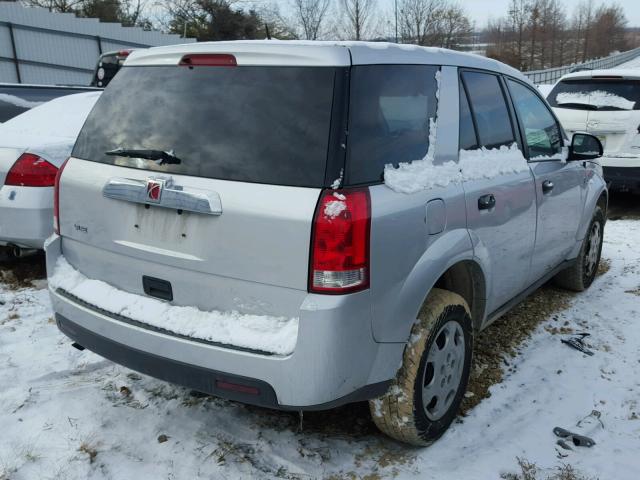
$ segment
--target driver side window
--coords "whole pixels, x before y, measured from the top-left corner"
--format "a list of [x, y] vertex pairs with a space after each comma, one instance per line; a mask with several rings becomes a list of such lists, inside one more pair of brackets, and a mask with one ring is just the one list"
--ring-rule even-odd
[[527, 87], [518, 82], [507, 79], [512, 98], [525, 134], [525, 139], [528, 146], [530, 160], [542, 156], [553, 156], [561, 153], [562, 145], [561, 132], [558, 124], [546, 105], [536, 94]]

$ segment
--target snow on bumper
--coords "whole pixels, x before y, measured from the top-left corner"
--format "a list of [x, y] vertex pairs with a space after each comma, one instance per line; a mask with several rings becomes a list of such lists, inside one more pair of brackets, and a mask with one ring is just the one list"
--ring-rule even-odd
[[163, 301], [122, 291], [102, 281], [90, 279], [72, 267], [63, 256], [59, 256], [49, 280], [50, 288], [55, 291], [59, 289], [84, 302], [107, 312], [176, 334], [225, 345], [240, 347], [274, 354], [285, 355], [292, 353], [295, 347], [298, 330], [298, 318], [291, 318], [241, 314], [237, 312], [202, 311], [193, 307], [175, 306]]
[[[185, 365], [252, 379], [267, 383], [275, 393], [277, 404], [271, 406], [278, 408], [313, 409], [322, 408], [381, 395], [380, 387], [394, 376], [401, 362], [404, 343], [382, 344], [374, 341], [371, 329], [370, 291], [340, 296], [309, 294], [300, 307], [295, 348], [288, 354], [267, 354], [194, 340], [123, 321], [83, 302], [79, 302], [57, 291], [56, 268], [64, 246], [63, 239], [55, 235], [48, 239], [45, 247], [52, 305], [56, 314], [89, 332], [136, 352], [141, 352]], [[110, 301], [103, 291], [104, 302]], [[139, 299], [147, 298], [137, 295]]]

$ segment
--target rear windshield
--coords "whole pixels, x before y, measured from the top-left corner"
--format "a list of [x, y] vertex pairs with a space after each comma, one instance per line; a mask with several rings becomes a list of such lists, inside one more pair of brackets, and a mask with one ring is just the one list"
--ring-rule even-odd
[[[74, 148], [73, 157], [126, 167], [218, 179], [297, 186], [319, 187], [324, 185], [336, 68], [243, 66], [233, 67], [208, 67], [145, 66], [122, 68], [105, 91], [85, 123]], [[170, 151], [181, 163], [161, 165], [151, 160], [105, 154], [116, 149]]]
[[586, 79], [588, 80], [567, 80], [559, 82], [552, 90], [547, 99], [552, 107], [588, 110], [604, 110], [608, 111], [621, 110], [640, 110], [640, 81], [630, 80]]

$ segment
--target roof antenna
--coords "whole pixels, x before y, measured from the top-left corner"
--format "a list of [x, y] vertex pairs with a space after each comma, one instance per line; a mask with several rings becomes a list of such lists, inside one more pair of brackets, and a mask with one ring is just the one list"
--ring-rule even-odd
[[267, 39], [270, 40], [272, 39], [269, 29], [268, 24], [265, 23], [265, 27], [266, 35]]

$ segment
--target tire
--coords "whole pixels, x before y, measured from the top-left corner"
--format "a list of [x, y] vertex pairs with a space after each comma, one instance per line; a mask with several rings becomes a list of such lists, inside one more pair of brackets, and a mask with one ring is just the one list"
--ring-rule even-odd
[[[383, 396], [369, 401], [370, 411], [374, 422], [381, 431], [399, 441], [417, 446], [428, 446], [444, 433], [455, 418], [467, 386], [471, 364], [473, 341], [472, 323], [468, 305], [462, 297], [452, 292], [434, 288], [427, 298], [412, 329], [411, 336], [403, 354], [403, 363], [389, 389]], [[444, 382], [444, 390], [436, 388]]]
[[566, 289], [578, 292], [586, 290], [592, 283], [596, 275], [600, 260], [603, 241], [605, 221], [605, 216], [602, 209], [597, 205], [578, 256], [575, 263], [569, 268], [558, 273], [554, 279], [555, 283], [559, 286]]

